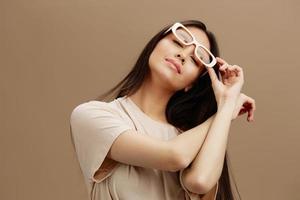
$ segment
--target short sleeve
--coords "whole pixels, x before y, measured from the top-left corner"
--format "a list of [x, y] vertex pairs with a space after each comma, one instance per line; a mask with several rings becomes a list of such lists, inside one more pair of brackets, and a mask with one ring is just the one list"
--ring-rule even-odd
[[187, 189], [183, 183], [182, 176], [184, 169], [181, 169], [179, 173], [179, 178], [181, 187], [184, 189], [186, 197], [186, 200], [216, 200], [217, 193], [218, 189], [218, 181], [216, 184], [212, 189], [205, 194], [203, 195], [198, 194], [191, 192]]
[[132, 128], [122, 117], [119, 111], [115, 108], [110, 106], [108, 102], [94, 101], [90, 101], [79, 105], [75, 107], [71, 114], [70, 118], [70, 122], [73, 142], [75, 147], [76, 152], [82, 172], [88, 182], [99, 182], [103, 180], [99, 180], [95, 179], [95, 174], [103, 162], [113, 143], [116, 138], [122, 133], [127, 130]]

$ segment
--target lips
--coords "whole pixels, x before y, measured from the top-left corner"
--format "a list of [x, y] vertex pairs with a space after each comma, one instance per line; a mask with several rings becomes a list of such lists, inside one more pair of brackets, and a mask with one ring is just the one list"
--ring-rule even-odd
[[180, 75], [181, 71], [181, 64], [180, 64], [174, 60], [170, 58], [168, 58], [164, 59], [168, 62], [169, 62], [175, 66], [177, 70], [177, 71]]

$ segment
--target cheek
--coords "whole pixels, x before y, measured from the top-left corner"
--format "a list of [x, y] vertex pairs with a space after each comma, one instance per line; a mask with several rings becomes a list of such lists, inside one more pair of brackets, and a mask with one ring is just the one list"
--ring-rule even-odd
[[189, 83], [194, 81], [200, 74], [200, 69], [202, 68], [198, 68], [194, 66], [189, 66], [188, 68], [187, 66], [185, 70], [184, 74], [185, 72], [185, 77], [184, 79]]
[[172, 53], [173, 51], [174, 53], [174, 47], [173, 49], [169, 41], [167, 40], [162, 40], [157, 44], [156, 48], [155, 48], [158, 53], [162, 55], [168, 55]]
[[157, 62], [161, 62], [162, 60], [168, 56], [172, 55], [172, 50], [174, 51], [171, 47], [170, 49], [170, 44], [168, 44], [168, 42], [161, 40], [156, 46], [152, 52], [149, 59], [149, 64], [151, 63], [153, 64]]

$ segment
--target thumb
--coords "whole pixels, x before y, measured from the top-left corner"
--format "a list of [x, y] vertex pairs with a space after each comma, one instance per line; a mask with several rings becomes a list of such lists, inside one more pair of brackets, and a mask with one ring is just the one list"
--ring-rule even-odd
[[217, 74], [216, 73], [212, 67], [207, 67], [207, 70], [211, 80], [211, 82], [214, 82], [218, 80]]

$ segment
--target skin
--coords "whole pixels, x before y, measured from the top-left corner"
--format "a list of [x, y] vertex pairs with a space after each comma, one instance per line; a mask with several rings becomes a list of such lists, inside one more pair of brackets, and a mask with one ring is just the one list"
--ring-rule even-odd
[[[148, 115], [154, 119], [163, 123], [167, 123], [165, 115], [165, 111], [167, 103], [172, 95], [179, 90], [192, 87], [192, 84], [201, 73], [205, 70], [205, 66], [198, 62], [197, 64], [193, 63], [191, 56], [194, 56], [194, 50], [195, 46], [193, 45], [182, 47], [175, 43], [176, 38], [173, 34], [169, 34], [159, 42], [150, 56], [149, 61], [149, 66], [151, 71], [150, 75], [143, 84], [141, 88], [134, 94], [129, 97]], [[209, 41], [205, 33], [201, 30], [191, 26], [189, 29], [195, 37], [198, 42], [199, 42], [209, 49], [210, 49]], [[165, 60], [165, 58], [171, 58], [182, 64], [182, 73], [178, 74]], [[177, 53], [181, 55], [181, 57], [176, 57]], [[181, 59], [186, 60], [183, 63]]]
[[[134, 130], [127, 130], [120, 134], [113, 144], [107, 156], [108, 158], [125, 164], [174, 172], [183, 169], [183, 183], [187, 189], [194, 193], [201, 194], [205, 194], [214, 188], [220, 177], [224, 160], [231, 121], [244, 113], [248, 113], [248, 121], [253, 121], [255, 106], [255, 100], [240, 92], [244, 82], [244, 77], [242, 68], [236, 65], [231, 65], [221, 58], [217, 58], [218, 65], [221, 75], [221, 80], [218, 80], [214, 70], [211, 68], [207, 68], [212, 84], [218, 107], [216, 114], [211, 117], [201, 124], [180, 134], [176, 137], [168, 141], [160, 141], [144, 134], [139, 134]], [[139, 90], [130, 97], [148, 116], [162, 123], [167, 123], [164, 113], [169, 98], [178, 90], [190, 87], [205, 67], [201, 65], [195, 66], [189, 60], [193, 53], [195, 47], [191, 45], [180, 48], [172, 42], [173, 36], [170, 34], [161, 40], [153, 51], [149, 59], [150, 75]], [[167, 57], [180, 60], [175, 54], [181, 55], [180, 59], [186, 59], [182, 64], [182, 73], [179, 74], [163, 60]], [[209, 48], [208, 38], [202, 30], [190, 26], [189, 29], [199, 42]]]

